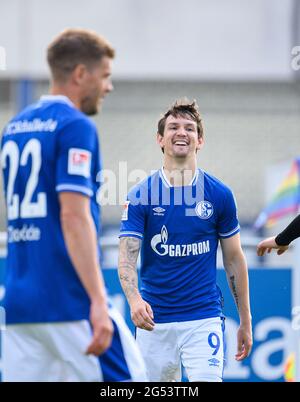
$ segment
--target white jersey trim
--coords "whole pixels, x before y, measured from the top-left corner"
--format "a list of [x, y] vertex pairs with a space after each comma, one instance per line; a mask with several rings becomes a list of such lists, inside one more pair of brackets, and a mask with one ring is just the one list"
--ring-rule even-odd
[[130, 236], [138, 237], [142, 239], [143, 238], [143, 234], [138, 232], [130, 231], [122, 231], [121, 233], [120, 231], [119, 237], [132, 237]]
[[47, 94], [49, 95], [44, 95], [40, 97], [40, 101], [48, 101], [64, 103], [68, 104], [70, 106], [75, 107], [75, 105], [73, 103], [67, 96], [63, 95], [55, 95]]
[[93, 196], [93, 191], [90, 189], [86, 187], [78, 185], [65, 184], [61, 184], [55, 187], [57, 192], [68, 191], [72, 191], [82, 193], [91, 197]]
[[229, 232], [225, 233], [219, 233], [219, 236], [222, 237], [228, 237], [234, 234], [240, 230], [240, 226], [239, 224], [236, 228]]
[[[165, 172], [164, 171], [164, 167], [162, 167], [159, 172], [160, 174], [160, 176], [164, 184], [168, 187], [173, 187], [166, 176]], [[199, 172], [198, 167], [195, 171], [194, 175], [191, 181], [188, 185], [188, 186], [192, 186], [193, 185], [197, 182], [199, 174]]]

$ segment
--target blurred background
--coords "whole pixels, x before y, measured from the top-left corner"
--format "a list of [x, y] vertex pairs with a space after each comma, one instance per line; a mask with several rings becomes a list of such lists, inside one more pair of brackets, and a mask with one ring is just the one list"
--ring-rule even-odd
[[[280, 219], [269, 231], [263, 228], [254, 232], [253, 225], [260, 212], [266, 207], [300, 153], [300, 0], [84, 0], [0, 0], [0, 105], [0, 124], [1, 130], [16, 111], [48, 92], [49, 76], [46, 61], [46, 48], [52, 38], [65, 28], [78, 27], [93, 29], [107, 38], [116, 49], [113, 76], [114, 91], [106, 100], [101, 114], [94, 119], [99, 129], [104, 168], [114, 171], [118, 178], [120, 174], [120, 162], [127, 162], [128, 174], [134, 169], [141, 169], [147, 172], [161, 167], [161, 153], [155, 141], [157, 123], [160, 116], [177, 98], [186, 97], [197, 100], [203, 117], [206, 146], [198, 155], [199, 166], [220, 179], [232, 188], [236, 196], [242, 228], [242, 238], [249, 265], [257, 276], [251, 282], [263, 287], [258, 291], [261, 298], [267, 291], [272, 301], [253, 297], [253, 303], [270, 309], [264, 314], [257, 313], [257, 325], [267, 325], [258, 328], [257, 348], [250, 366], [230, 365], [228, 378], [244, 380], [282, 380], [286, 361], [293, 347], [291, 339], [293, 334], [287, 324], [291, 318], [295, 253], [291, 250], [279, 258], [274, 255], [258, 259], [255, 254], [255, 246], [260, 236], [275, 234], [289, 222], [293, 214]], [[117, 249], [117, 237], [123, 199], [118, 199], [118, 206], [103, 205], [103, 220], [104, 268], [116, 267]], [[0, 231], [5, 232], [5, 208], [1, 191], [0, 200]], [[274, 350], [268, 355], [262, 341], [274, 341]], [[261, 320], [265, 317], [273, 317], [274, 328]], [[120, 306], [124, 302], [121, 295], [115, 290]], [[126, 184], [129, 188], [137, 182], [128, 180]], [[234, 326], [234, 313], [228, 327]], [[279, 300], [280, 306], [274, 307], [275, 299]], [[271, 284], [275, 277], [277, 281], [272, 289]], [[283, 346], [279, 349], [280, 338]]]

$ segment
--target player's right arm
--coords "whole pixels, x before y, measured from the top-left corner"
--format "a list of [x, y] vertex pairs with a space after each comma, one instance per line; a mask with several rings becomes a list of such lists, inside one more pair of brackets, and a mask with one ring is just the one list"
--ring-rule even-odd
[[97, 245], [97, 237], [95, 228], [90, 211], [90, 200], [88, 196], [73, 192], [59, 192], [60, 210], [60, 218], [64, 237], [67, 249], [73, 265], [91, 301], [90, 314], [90, 318], [93, 329], [93, 338], [86, 352], [97, 356], [101, 354], [110, 346], [113, 332], [113, 327], [108, 312], [106, 293], [103, 278], [99, 267]]
[[273, 249], [276, 250], [277, 250], [277, 254], [280, 255], [284, 253], [289, 247], [289, 245], [278, 245], [276, 241], [276, 237], [274, 236], [265, 239], [258, 244], [257, 247], [257, 255], [260, 256], [264, 256], [266, 252], [270, 254]]
[[118, 271], [120, 282], [130, 307], [131, 313], [131, 318], [136, 327], [150, 331], [154, 329], [153, 313], [150, 305], [145, 301], [143, 299], [138, 289], [137, 261], [141, 246], [141, 239], [134, 237], [129, 237], [125, 236], [120, 238]]
[[56, 189], [60, 204], [60, 219], [65, 242], [72, 264], [78, 276], [90, 299], [90, 317], [93, 333], [92, 341], [88, 347], [87, 353], [97, 355], [103, 353], [109, 346], [112, 340], [113, 326], [109, 317], [104, 283], [100, 269], [96, 228], [91, 213], [91, 197], [95, 196], [94, 179], [96, 170], [100, 169], [100, 162], [98, 158], [99, 145], [96, 129], [92, 122], [80, 116], [73, 119], [60, 129], [57, 136], [56, 153], [55, 161], [56, 165]]
[[273, 249], [277, 250], [277, 254], [280, 255], [284, 253], [288, 249], [291, 242], [300, 237], [300, 215], [298, 215], [283, 231], [276, 236], [265, 239], [257, 245], [257, 252], [258, 256], [263, 256], [267, 250], [269, 254]]

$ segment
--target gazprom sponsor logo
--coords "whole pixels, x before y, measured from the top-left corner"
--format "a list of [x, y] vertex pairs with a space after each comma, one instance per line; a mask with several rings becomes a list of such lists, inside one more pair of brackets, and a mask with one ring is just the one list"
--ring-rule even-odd
[[33, 225], [28, 226], [29, 225], [25, 225], [24, 224], [22, 228], [15, 228], [12, 226], [8, 226], [8, 231], [7, 229], [8, 237], [8, 243], [14, 243], [32, 241], [39, 241], [41, 237], [41, 232], [39, 228]]
[[167, 244], [168, 240], [168, 232], [166, 226], [164, 225], [161, 230], [161, 233], [154, 236], [151, 241], [151, 246], [154, 252], [161, 256], [178, 257], [187, 257], [191, 255], [199, 255], [204, 254], [210, 252], [210, 244], [209, 240], [196, 243], [186, 244]]
[[168, 232], [166, 227], [165, 224], [162, 228], [161, 233], [161, 238], [163, 243], [166, 244], [168, 240]]

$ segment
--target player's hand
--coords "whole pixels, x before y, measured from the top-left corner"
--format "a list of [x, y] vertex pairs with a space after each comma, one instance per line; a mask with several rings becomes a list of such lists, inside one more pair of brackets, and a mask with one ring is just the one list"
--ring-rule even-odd
[[155, 324], [153, 320], [154, 318], [153, 312], [151, 306], [145, 301], [141, 298], [136, 298], [135, 300], [130, 303], [131, 313], [131, 318], [136, 327], [146, 330], [151, 331], [154, 329]]
[[237, 335], [237, 353], [234, 358], [238, 361], [242, 361], [250, 355], [253, 343], [252, 336], [252, 331], [251, 324], [243, 326], [242, 324], [239, 328]]
[[93, 337], [91, 342], [87, 349], [86, 354], [91, 354], [97, 356], [101, 355], [108, 349], [111, 344], [113, 333], [113, 325], [108, 313], [108, 309], [106, 304], [92, 303], [90, 310], [90, 319], [93, 331]]
[[280, 255], [284, 253], [289, 247], [290, 246], [279, 246], [275, 241], [275, 237], [270, 237], [260, 242], [257, 247], [257, 255], [259, 256], [263, 256], [266, 252], [270, 253], [272, 250], [273, 249], [277, 249], [277, 254]]

